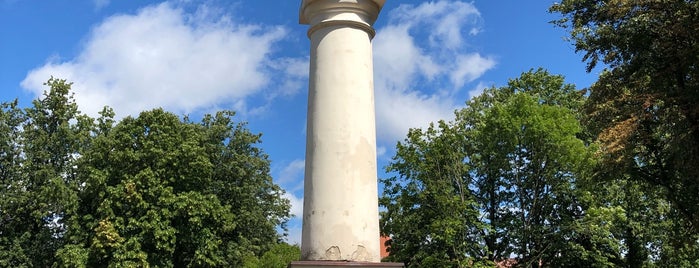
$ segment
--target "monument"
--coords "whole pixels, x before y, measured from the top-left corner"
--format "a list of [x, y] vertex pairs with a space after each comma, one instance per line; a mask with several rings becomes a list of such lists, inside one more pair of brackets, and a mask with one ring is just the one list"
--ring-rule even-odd
[[376, 20], [385, 0], [302, 0], [299, 17], [300, 24], [309, 24], [308, 35], [311, 44], [307, 123], [306, 156], [304, 186], [304, 203], [301, 251], [301, 260], [290, 264], [293, 268], [314, 267], [402, 267], [402, 263], [380, 263], [375, 119], [372, 52], [371, 41], [375, 34], [372, 25]]

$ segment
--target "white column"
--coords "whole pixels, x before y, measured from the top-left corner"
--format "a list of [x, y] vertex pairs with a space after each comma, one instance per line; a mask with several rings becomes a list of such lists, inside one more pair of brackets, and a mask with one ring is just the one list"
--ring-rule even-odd
[[374, 35], [373, 25], [385, 0], [303, 0], [300, 11], [300, 23], [310, 25], [308, 35], [311, 42], [308, 111], [303, 223], [301, 252], [303, 260], [343, 260], [363, 262], [380, 262], [375, 124], [372, 52], [371, 41]]

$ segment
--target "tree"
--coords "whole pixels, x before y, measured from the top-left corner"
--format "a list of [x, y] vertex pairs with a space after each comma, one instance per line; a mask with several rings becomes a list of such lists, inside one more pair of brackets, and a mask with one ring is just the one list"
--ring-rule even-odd
[[80, 200], [82, 213], [76, 230], [70, 238], [77, 242], [64, 248], [62, 262], [74, 260], [73, 255], [84, 255], [88, 266], [152, 265], [160, 267], [179, 267], [192, 266], [203, 267], [240, 265], [245, 254], [260, 255], [279, 239], [274, 228], [288, 217], [288, 203], [281, 198], [282, 190], [272, 182], [268, 174], [268, 162], [260, 150], [252, 146], [259, 138], [231, 120], [232, 112], [220, 112], [214, 116], [206, 116], [201, 124], [195, 124], [159, 109], [142, 113], [138, 118], [128, 117], [95, 139], [93, 148], [81, 158], [81, 177], [85, 184]]
[[[616, 181], [640, 190], [641, 195], [629, 191], [629, 203], [624, 207], [628, 223], [642, 224], [643, 228], [631, 228], [626, 234], [634, 234], [632, 239], [623, 239], [631, 253], [627, 261], [630, 266], [637, 266], [649, 258], [649, 263], [660, 266], [687, 267], [695, 266], [699, 255], [699, 180], [699, 112], [696, 104], [699, 99], [699, 84], [697, 80], [699, 38], [694, 32], [699, 26], [699, 1], [663, 1], [651, 0], [629, 1], [584, 1], [566, 0], [551, 7], [551, 11], [560, 13], [562, 17], [554, 23], [570, 30], [571, 39], [577, 50], [584, 53], [583, 60], [588, 63], [588, 72], [600, 62], [606, 65], [598, 80], [590, 88], [590, 96], [585, 108], [584, 124], [600, 145], [601, 165], [594, 176], [597, 180], [612, 184]], [[651, 210], [661, 218], [637, 217], [640, 212], [649, 213], [648, 208], [668, 202], [671, 206], [667, 209]], [[653, 247], [653, 254], [646, 255], [643, 249]], [[642, 242], [632, 251], [631, 241]]]
[[612, 241], [601, 239], [600, 234], [587, 231], [583, 223], [590, 203], [580, 198], [579, 180], [584, 180], [591, 164], [593, 148], [586, 146], [586, 135], [578, 121], [580, 108], [585, 98], [573, 85], [565, 84], [563, 76], [550, 74], [541, 68], [524, 73], [518, 78], [510, 80], [505, 87], [488, 89], [481, 95], [468, 102], [467, 107], [457, 112], [457, 124], [462, 124], [469, 141], [469, 155], [467, 160], [473, 168], [475, 193], [491, 227], [485, 237], [492, 259], [499, 260], [513, 255], [518, 256], [519, 265], [534, 266], [540, 264], [560, 267], [585, 265], [604, 266], [615, 260], [614, 255], [603, 249]]
[[[524, 72], [519, 78], [510, 80], [505, 87], [488, 89], [468, 102], [466, 107], [458, 111], [455, 124], [459, 125], [466, 138], [468, 155], [466, 159], [473, 168], [475, 194], [490, 228], [484, 235], [489, 251], [489, 259], [498, 260], [508, 258], [514, 254], [520, 254], [521, 259], [531, 254], [517, 251], [526, 251], [534, 237], [517, 237], [517, 232], [523, 235], [534, 234], [533, 230], [523, 231], [532, 228], [547, 228], [539, 221], [552, 222], [554, 215], [547, 215], [545, 210], [557, 206], [558, 213], [572, 205], [570, 186], [575, 182], [574, 173], [578, 173], [586, 155], [584, 145], [576, 136], [581, 131], [576, 118], [584, 98], [573, 85], [565, 84], [562, 76], [552, 75], [542, 69]], [[556, 217], [561, 217], [570, 213], [560, 213]]]
[[0, 266], [7, 267], [22, 267], [32, 262], [24, 248], [27, 239], [23, 227], [28, 219], [20, 213], [26, 200], [25, 192], [21, 190], [22, 178], [21, 164], [22, 159], [21, 148], [21, 126], [25, 120], [25, 115], [18, 105], [18, 100], [2, 103], [0, 110], [0, 228]]
[[300, 247], [297, 245], [291, 245], [283, 242], [274, 245], [258, 259], [257, 257], [251, 256], [245, 263], [242, 267], [249, 268], [285, 268], [293, 261], [299, 260], [301, 255], [300, 251]]
[[0, 266], [17, 267], [206, 267], [241, 266], [247, 256], [261, 257], [282, 239], [276, 228], [283, 227], [289, 216], [289, 202], [282, 197], [283, 191], [269, 176], [269, 159], [258, 146], [261, 136], [246, 129], [244, 123], [234, 123], [231, 110], [204, 116], [200, 124], [158, 109], [143, 112], [136, 118], [128, 117], [116, 123], [112, 109], [105, 108], [97, 120], [81, 114], [70, 93], [70, 83], [52, 78], [47, 84], [51, 88], [32, 107], [22, 110], [17, 107], [17, 102], [3, 103], [0, 112], [0, 195]]
[[[545, 259], [552, 259], [561, 247], [557, 242], [561, 242], [565, 225], [576, 217], [583, 214], [574, 198], [575, 169], [585, 155], [585, 146], [574, 136], [579, 130], [578, 124], [570, 112], [563, 108], [539, 104], [535, 99], [521, 93], [515, 95], [505, 103], [496, 105], [486, 113], [485, 126], [481, 137], [489, 150], [479, 151], [480, 155], [490, 156], [489, 162], [502, 163], [496, 166], [499, 170], [489, 171], [490, 175], [505, 182], [506, 189], [500, 193], [506, 195], [498, 205], [509, 231], [498, 238], [510, 238], [514, 244], [514, 253], [520, 256], [520, 263], [530, 266]], [[485, 181], [492, 179], [486, 176]]]
[[[683, 217], [691, 233], [699, 233], [699, 167], [699, 110], [696, 105], [699, 101], [698, 63], [699, 37], [695, 32], [699, 25], [699, 1], [665, 1], [655, 0], [621, 1], [599, 0], [591, 1], [565, 0], [552, 6], [550, 11], [560, 13], [562, 17], [554, 23], [570, 30], [571, 41], [575, 44], [576, 50], [584, 53], [583, 60], [588, 63], [588, 73], [600, 62], [606, 65], [597, 82], [590, 87], [590, 95], [586, 110], [586, 124], [602, 146], [604, 162], [608, 169], [626, 170], [631, 179], [644, 181], [661, 188], [665, 197]], [[687, 242], [696, 244], [696, 240]]]
[[490, 263], [517, 256], [519, 265], [528, 266], [538, 265], [575, 267], [581, 265], [610, 266], [619, 256], [604, 247], [613, 242], [602, 238], [607, 233], [586, 231], [585, 212], [591, 204], [580, 199], [576, 182], [588, 173], [593, 151], [580, 136], [585, 136], [578, 120], [580, 107], [585, 97], [571, 85], [565, 84], [562, 76], [552, 75], [542, 69], [523, 73], [521, 78], [510, 80], [505, 87], [488, 89], [481, 95], [468, 102], [466, 107], [456, 112], [456, 121], [448, 123], [441, 121], [425, 130], [415, 129], [410, 131], [406, 140], [397, 145], [397, 152], [387, 170], [395, 172], [396, 176], [381, 181], [386, 185], [380, 203], [387, 208], [382, 215], [382, 231], [391, 237], [391, 260], [404, 261], [408, 266], [459, 267]]
[[34, 101], [33, 106], [20, 111], [15, 103], [3, 105], [6, 110], [3, 117], [3, 124], [8, 135], [4, 141], [7, 151], [3, 151], [7, 165], [8, 172], [4, 178], [3, 190], [8, 198], [0, 209], [4, 213], [3, 242], [8, 250], [15, 252], [8, 262], [22, 266], [48, 267], [56, 260], [53, 253], [65, 243], [64, 237], [67, 217], [74, 212], [77, 205], [76, 191], [79, 184], [76, 179], [75, 160], [83, 152], [89, 131], [89, 119], [78, 111], [77, 106], [70, 93], [70, 84], [63, 80], [50, 78], [46, 84], [51, 89], [43, 93], [43, 98]]
[[484, 258], [486, 253], [479, 235], [481, 230], [487, 227], [479, 220], [479, 210], [469, 186], [471, 179], [464, 161], [465, 155], [462, 136], [446, 123], [441, 121], [436, 125], [431, 125], [426, 131], [411, 128], [405, 141], [398, 144], [396, 153], [391, 164], [387, 168], [387, 172], [396, 172], [395, 176], [380, 180], [384, 185], [384, 190], [379, 203], [387, 209], [381, 213], [381, 228], [383, 235], [390, 236], [390, 254], [387, 260], [403, 262], [407, 267], [447, 267], [488, 266], [493, 263]]

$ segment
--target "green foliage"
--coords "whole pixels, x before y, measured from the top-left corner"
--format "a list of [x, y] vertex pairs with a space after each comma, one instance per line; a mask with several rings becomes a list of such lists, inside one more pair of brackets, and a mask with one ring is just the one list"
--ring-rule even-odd
[[[600, 165], [596, 167], [591, 186], [603, 193], [602, 200], [621, 209], [623, 217], [609, 224], [622, 242], [620, 246], [626, 254], [626, 265], [633, 267], [649, 266], [668, 267], [693, 267], [699, 255], [699, 140], [699, 85], [697, 81], [699, 38], [694, 32], [699, 26], [699, 1], [664, 1], [650, 0], [628, 1], [596, 1], [565, 0], [552, 6], [550, 11], [560, 13], [562, 17], [554, 23], [569, 30], [572, 42], [588, 64], [588, 73], [600, 62], [606, 65], [599, 78], [590, 88], [589, 100], [584, 107], [584, 124], [600, 147]], [[604, 189], [619, 189], [615, 194]]]
[[418, 129], [411, 129], [405, 141], [397, 145], [397, 153], [387, 170], [399, 175], [380, 181], [386, 185], [379, 204], [387, 208], [381, 215], [381, 229], [384, 234], [391, 236], [389, 261], [401, 261], [409, 267], [464, 267], [476, 264], [488, 264], [487, 260], [483, 259], [481, 253], [483, 249], [479, 231], [486, 227], [478, 219], [479, 213], [473, 195], [469, 189], [470, 179], [468, 168], [463, 161], [466, 152], [462, 151], [463, 136], [457, 135], [454, 129], [444, 122], [439, 122], [438, 126], [431, 126], [425, 131]]
[[247, 268], [286, 268], [292, 261], [296, 261], [300, 259], [300, 247], [297, 245], [291, 245], [282, 242], [273, 246], [259, 258], [253, 255], [245, 256], [242, 267]]
[[381, 181], [386, 185], [380, 203], [387, 208], [381, 219], [383, 233], [391, 236], [389, 260], [403, 262], [410, 267], [466, 267], [486, 265], [516, 256], [519, 265], [530, 266], [540, 263], [546, 266], [561, 267], [576, 267], [583, 266], [602, 267], [613, 266], [620, 256], [609, 246], [615, 243], [606, 238], [607, 230], [589, 231], [587, 224], [597, 223], [586, 219], [586, 211], [591, 205], [590, 201], [579, 198], [581, 190], [576, 185], [580, 177], [587, 175], [593, 163], [593, 147], [586, 146], [585, 135], [578, 120], [584, 96], [571, 85], [565, 84], [562, 76], [552, 75], [540, 68], [523, 74], [520, 78], [511, 80], [506, 87], [489, 89], [469, 102], [465, 108], [456, 112], [456, 121], [449, 123], [441, 121], [425, 130], [412, 129], [405, 141], [398, 144], [396, 155], [388, 170], [398, 175]]
[[594, 266], [606, 266], [608, 258], [602, 258], [596, 254], [592, 234], [584, 234], [577, 228], [589, 204], [579, 199], [576, 185], [580, 177], [584, 176], [592, 160], [591, 151], [580, 138], [585, 136], [577, 119], [579, 109], [584, 99], [582, 94], [571, 85], [565, 84], [562, 76], [552, 75], [541, 69], [525, 73], [519, 78], [510, 80], [506, 87], [488, 90], [468, 103], [468, 107], [457, 113], [457, 122], [462, 124], [469, 141], [470, 156], [467, 161], [474, 167], [474, 188], [491, 229], [485, 236], [491, 259], [497, 260], [516, 255], [521, 266], [537, 263], [555, 266], [574, 266], [584, 263]]
[[22, 172], [20, 168], [21, 156], [21, 151], [19, 147], [21, 136], [20, 126], [25, 120], [21, 109], [17, 108], [17, 100], [9, 103], [3, 103], [0, 110], [0, 230], [0, 266], [7, 267], [20, 267], [25, 263], [30, 263], [30, 260], [20, 243], [26, 243], [29, 233], [23, 232], [19, 229], [25, 222], [29, 220], [27, 216], [15, 214], [15, 212], [22, 212], [22, 206], [26, 199], [24, 192], [20, 189], [22, 181]]
[[3, 103], [1, 121], [2, 141], [2, 176], [0, 212], [0, 246], [3, 250], [3, 258], [0, 263], [4, 262], [14, 266], [34, 266], [43, 267], [50, 266], [55, 260], [53, 253], [63, 245], [67, 215], [74, 213], [77, 205], [76, 190], [79, 184], [76, 179], [75, 160], [84, 147], [84, 138], [90, 134], [86, 126], [86, 117], [79, 114], [77, 106], [69, 93], [70, 85], [63, 80], [51, 79], [45, 84], [52, 89], [44, 94], [43, 99], [33, 101], [33, 106], [22, 110], [18, 108], [17, 100], [11, 103]]
[[280, 243], [275, 245], [268, 251], [264, 253], [260, 259], [260, 268], [286, 268], [289, 263], [296, 261], [300, 259], [300, 247], [297, 245], [291, 245], [284, 243]]
[[[669, 148], [670, 137], [658, 136], [653, 140], [637, 140], [619, 147], [624, 153], [633, 152], [634, 161], [614, 159], [628, 157], [610, 152], [610, 145], [595, 122], [589, 108], [596, 100], [586, 101], [584, 92], [564, 83], [563, 78], [540, 69], [527, 72], [504, 87], [487, 89], [484, 93], [468, 102], [466, 107], [456, 112], [456, 121], [448, 123], [441, 121], [425, 130], [415, 129], [410, 131], [405, 141], [398, 143], [396, 155], [387, 170], [396, 176], [381, 180], [386, 186], [380, 201], [387, 210], [381, 214], [382, 234], [391, 236], [389, 260], [405, 262], [409, 267], [466, 267], [491, 264], [514, 256], [518, 266], [529, 267], [694, 267], [699, 256], [699, 239], [693, 222], [677, 203], [678, 197], [668, 197], [668, 187], [657, 187], [657, 182], [643, 179], [659, 173], [638, 174], [642, 172], [660, 172], [658, 165], [666, 155], [655, 151], [653, 160], [639, 153], [650, 148]], [[617, 139], [625, 137], [623, 131], [605, 134]], [[634, 134], [633, 139], [642, 139], [642, 135]]]
[[284, 225], [289, 216], [289, 202], [282, 198], [283, 190], [271, 181], [268, 158], [257, 146], [261, 135], [250, 133], [242, 123], [233, 123], [234, 113], [227, 111], [205, 116], [201, 123], [195, 123], [159, 109], [143, 112], [136, 118], [128, 117], [116, 123], [112, 109], [105, 108], [97, 120], [80, 114], [70, 94], [70, 85], [62, 80], [50, 79], [47, 84], [51, 89], [29, 109], [17, 109], [17, 102], [3, 103], [0, 113], [0, 173], [0, 180], [0, 267], [218, 267], [241, 266], [247, 256], [261, 257], [281, 239], [275, 228]]
[[565, 82], [562, 76], [552, 75], [542, 69], [524, 72], [521, 77], [509, 81], [506, 87], [488, 89], [467, 103], [467, 107], [456, 112], [456, 121], [448, 123], [441, 121], [425, 130], [411, 129], [405, 141], [398, 144], [396, 155], [387, 170], [398, 175], [381, 181], [386, 185], [379, 203], [387, 209], [381, 214], [382, 233], [391, 236], [389, 260], [403, 262], [410, 267], [465, 267], [488, 265], [515, 256], [520, 266], [573, 267], [612, 267], [622, 265], [622, 244], [614, 235], [619, 234], [616, 223], [624, 219], [624, 209], [618, 206], [609, 207], [595, 199], [590, 190], [595, 183], [589, 179], [595, 160], [596, 147], [591, 144], [580, 124], [581, 108], [585, 100], [584, 94]]
[[584, 53], [583, 60], [588, 61], [588, 72], [599, 62], [606, 64], [607, 69], [601, 74], [599, 80], [590, 87], [590, 99], [586, 107], [586, 124], [602, 146], [606, 170], [624, 170], [635, 180], [642, 180], [663, 189], [665, 196], [690, 224], [694, 233], [699, 232], [699, 180], [699, 127], [699, 111], [696, 105], [699, 101], [698, 63], [699, 37], [695, 32], [699, 25], [699, 1], [661, 1], [655, 0], [621, 1], [598, 0], [594, 1], [566, 0], [552, 6], [551, 11], [560, 13], [562, 17], [557, 24], [570, 30], [571, 41], [575, 44], [577, 50]]

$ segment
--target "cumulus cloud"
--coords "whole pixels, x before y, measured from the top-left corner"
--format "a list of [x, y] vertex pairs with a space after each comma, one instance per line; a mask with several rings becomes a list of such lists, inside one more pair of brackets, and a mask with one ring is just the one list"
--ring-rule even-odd
[[289, 57], [276, 59], [269, 64], [271, 68], [280, 73], [285, 73], [281, 82], [279, 80], [279, 86], [266, 96], [269, 99], [273, 99], [279, 96], [291, 96], [300, 92], [302, 88], [304, 88], [308, 80], [309, 70], [309, 63], [310, 59], [308, 57], [302, 58], [290, 58]]
[[381, 157], [385, 156], [386, 152], [387, 152], [387, 148], [384, 146], [378, 146], [377, 149], [377, 157]]
[[303, 205], [303, 178], [305, 166], [305, 161], [302, 159], [295, 159], [282, 167], [280, 171], [274, 177], [274, 181], [286, 190], [285, 196], [284, 197], [290, 200], [292, 205], [291, 212], [297, 219], [301, 216]]
[[294, 218], [301, 218], [303, 211], [303, 197], [298, 197], [288, 192], [286, 192], [283, 196], [283, 198], [290, 200], [291, 208], [289, 213], [293, 214]]
[[402, 5], [388, 15], [391, 22], [407, 26], [411, 28], [418, 26], [422, 27], [429, 32], [428, 39], [431, 46], [443, 46], [450, 49], [456, 49], [463, 45], [463, 33], [467, 32], [471, 34], [478, 31], [480, 24], [480, 14], [476, 7], [471, 3], [456, 1], [441, 1], [433, 2], [425, 2], [417, 6], [409, 5]]
[[415, 91], [402, 92], [394, 90], [380, 90], [376, 92], [377, 105], [376, 109], [378, 134], [385, 139], [393, 142], [404, 139], [409, 128], [424, 127], [431, 122], [442, 119], [448, 119], [452, 117], [455, 105], [451, 99], [442, 97], [438, 95], [430, 95]]
[[[74, 82], [73, 87], [78, 104], [83, 112], [94, 116], [105, 104], [114, 107], [118, 117], [136, 114], [143, 110], [159, 107], [175, 112], [187, 113], [217, 105], [233, 106], [239, 109], [255, 109], [246, 103], [246, 97], [253, 95], [274, 80], [271, 74], [274, 69], [291, 70], [292, 74], [283, 72], [275, 76], [301, 79], [297, 71], [299, 63], [293, 60], [278, 62], [271, 66], [270, 55], [274, 44], [285, 37], [287, 31], [282, 27], [271, 27], [236, 23], [228, 16], [210, 16], [212, 11], [204, 6], [190, 14], [176, 4], [166, 2], [140, 9], [136, 14], [124, 14], [111, 16], [95, 27], [85, 40], [83, 49], [75, 58], [64, 61], [50, 60], [42, 66], [30, 71], [21, 83], [22, 87], [38, 95], [46, 89], [42, 84], [51, 76]], [[94, 3], [108, 3], [108, 1], [97, 1]]]
[[378, 29], [373, 44], [374, 48], [377, 131], [379, 139], [388, 142], [393, 142], [404, 138], [409, 128], [424, 127], [434, 121], [453, 118], [453, 111], [462, 105], [468, 96], [463, 88], [480, 77], [487, 71], [495, 67], [497, 61], [491, 56], [483, 55], [469, 46], [466, 39], [481, 32], [482, 19], [478, 10], [472, 3], [456, 1], [439, 1], [435, 2], [425, 2], [419, 5], [402, 5], [384, 15], [388, 24]]
[[459, 55], [457, 59], [456, 67], [450, 74], [451, 82], [457, 87], [462, 87], [465, 83], [474, 81], [476, 79], [481, 76], [488, 70], [494, 67], [495, 63], [495, 60], [481, 56], [480, 54], [474, 53], [463, 55]]

